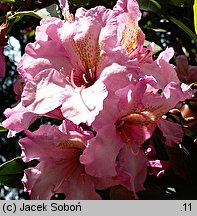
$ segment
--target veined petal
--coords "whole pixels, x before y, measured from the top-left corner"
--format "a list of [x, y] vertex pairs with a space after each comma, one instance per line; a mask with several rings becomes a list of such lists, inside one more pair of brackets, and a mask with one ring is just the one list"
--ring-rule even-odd
[[87, 123], [89, 126], [92, 123], [95, 117], [103, 107], [103, 101], [106, 97], [108, 93], [107, 92], [105, 85], [102, 83], [97, 82], [92, 86], [86, 89], [80, 89], [82, 90], [75, 91], [72, 89], [68, 90], [64, 92], [65, 98], [65, 100], [62, 105], [61, 110], [65, 118], [67, 118], [74, 122], [75, 124], [79, 124], [83, 122]]
[[139, 9], [139, 6], [136, 0], [119, 0], [113, 9], [116, 15], [118, 22], [118, 38], [119, 42], [126, 50], [128, 54], [131, 59], [138, 57], [138, 53], [142, 51], [144, 42], [145, 40], [145, 36], [141, 29], [139, 28], [138, 23], [138, 22], [141, 18], [141, 13]]
[[177, 76], [174, 65], [173, 65], [168, 62], [173, 55], [174, 52], [172, 48], [168, 48], [160, 54], [158, 58], [152, 63], [146, 63], [142, 65], [140, 67], [142, 75], [154, 76], [152, 77], [154, 77], [156, 81], [155, 86], [157, 89], [161, 89], [163, 90], [167, 84], [168, 85], [170, 82], [174, 82], [178, 84], [179, 82], [178, 76]]
[[[58, 71], [62, 72], [62, 68], [69, 70], [71, 70], [71, 66], [69, 65], [65, 55], [64, 50], [61, 44], [58, 44], [51, 40], [50, 40], [46, 42], [44, 41], [38, 41], [34, 43], [30, 43], [26, 46], [25, 53], [22, 58], [22, 59], [19, 63], [17, 68], [19, 72], [23, 77], [27, 81], [31, 80], [35, 76], [41, 71], [45, 69], [52, 68], [56, 69]], [[51, 50], [52, 46], [55, 51], [54, 53], [51, 53]]]
[[138, 154], [135, 155], [131, 154], [131, 153], [128, 146], [124, 146], [124, 147], [120, 152], [118, 157], [119, 159], [118, 165], [119, 164], [118, 168], [118, 172], [119, 176], [124, 175], [127, 180], [124, 185], [130, 190], [134, 192], [134, 193], [137, 198], [136, 192], [144, 190], [144, 185], [147, 175], [147, 168], [146, 164], [147, 160], [141, 148], [138, 153]]
[[116, 176], [117, 175], [116, 168], [116, 158], [119, 152], [123, 145], [123, 144], [114, 127], [110, 125], [106, 125], [100, 130], [98, 132], [95, 138], [91, 139], [88, 146], [84, 151], [80, 158], [81, 163], [85, 165], [85, 169], [87, 173], [93, 176], [105, 178], [110, 177]]
[[[94, 178], [90, 176], [85, 173], [84, 166], [80, 163], [79, 158], [85, 148], [85, 144], [82, 139], [83, 135], [76, 131], [69, 131], [69, 129], [75, 128], [68, 125], [67, 132], [63, 133], [59, 130], [57, 126], [42, 125], [39, 129], [33, 132], [27, 131], [26, 132], [27, 137], [20, 139], [19, 143], [20, 143], [22, 150], [22, 157], [25, 162], [35, 159], [39, 160], [38, 165], [34, 167], [26, 169], [25, 174], [22, 180], [25, 187], [25, 191], [29, 192], [32, 199], [50, 199], [54, 193], [64, 193], [67, 199], [100, 199], [100, 197], [95, 191]], [[73, 139], [74, 137], [79, 140], [76, 143]]]
[[2, 122], [2, 124], [5, 128], [9, 129], [8, 136], [8, 138], [13, 137], [16, 133], [20, 132], [29, 128], [29, 127], [39, 116], [29, 111], [24, 107], [23, 108], [21, 101], [16, 107], [12, 108], [13, 109], [8, 108], [4, 111], [4, 115], [5, 115], [7, 119]]
[[63, 96], [62, 97], [64, 90], [65, 92], [65, 87], [66, 83], [64, 79], [65, 79], [59, 72], [54, 69], [47, 69], [42, 71], [37, 75], [36, 75], [32, 81], [27, 82], [22, 95], [22, 102], [25, 107], [29, 110], [31, 110], [35, 113], [40, 114], [44, 114], [53, 110], [62, 104]]

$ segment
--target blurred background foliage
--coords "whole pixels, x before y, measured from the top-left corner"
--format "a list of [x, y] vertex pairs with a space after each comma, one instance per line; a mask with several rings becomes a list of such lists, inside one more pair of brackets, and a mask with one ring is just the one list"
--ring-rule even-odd
[[[6, 76], [0, 79], [0, 123], [5, 119], [3, 112], [6, 108], [11, 107], [16, 101], [13, 89], [13, 84], [17, 77], [17, 64], [24, 52], [26, 44], [34, 41], [36, 25], [38, 26], [41, 18], [51, 15], [62, 18], [58, 7], [58, 0], [5, 0], [0, 2], [0, 24], [4, 22], [8, 21], [8, 43], [4, 51], [6, 62]], [[175, 51], [174, 58], [170, 61], [175, 65], [175, 57], [182, 54], [187, 55], [190, 65], [197, 65], [196, 57], [197, 51], [197, 38], [194, 25], [194, 0], [170, 0], [166, 1], [160, 0], [138, 0], [142, 13], [142, 17], [139, 24], [146, 36], [146, 40], [156, 43], [162, 50], [168, 47], [173, 47]], [[196, 183], [197, 177], [197, 170], [196, 166], [197, 158], [197, 150], [196, 145], [189, 136], [185, 136], [181, 147], [176, 149], [165, 149], [162, 144], [162, 139], [159, 138], [157, 130], [151, 139], [154, 140], [159, 160], [160, 159], [168, 160], [177, 157], [179, 164], [174, 163], [173, 169], [168, 169], [164, 176], [159, 179], [149, 175], [145, 184], [146, 191], [138, 193], [140, 199], [197, 199], [197, 187]], [[0, 165], [4, 162], [12, 159], [20, 155], [21, 151], [17, 143], [18, 139], [24, 135], [21, 133], [12, 138], [7, 139], [7, 131], [0, 132]], [[71, 0], [70, 10], [74, 13], [78, 7], [82, 6], [88, 9], [98, 5], [102, 5], [111, 8], [116, 4], [116, 0]], [[28, 195], [24, 193], [22, 188], [10, 188], [0, 184], [0, 199], [28, 199]], [[36, 128], [41, 123], [46, 123], [52, 120], [45, 118], [41, 118], [32, 127]], [[109, 199], [109, 190], [99, 192], [104, 199]], [[158, 56], [157, 52], [154, 57]]]

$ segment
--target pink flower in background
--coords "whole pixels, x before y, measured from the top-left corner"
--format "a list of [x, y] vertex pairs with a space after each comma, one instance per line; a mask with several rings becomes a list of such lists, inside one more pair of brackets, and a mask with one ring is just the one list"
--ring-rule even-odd
[[185, 82], [187, 83], [192, 82], [196, 82], [197, 80], [197, 66], [195, 66], [189, 65], [187, 57], [184, 55], [180, 55], [178, 56], [177, 56], [175, 60], [176, 62], [176, 68], [177, 74], [181, 82]]
[[0, 10], [4, 12], [5, 12], [9, 9], [10, 5], [9, 3], [3, 2], [0, 1]]
[[14, 94], [15, 92], [16, 96], [15, 98], [17, 102], [15, 102], [17, 103], [11, 106], [16, 106], [19, 102], [20, 104], [21, 98], [21, 96], [25, 85], [25, 81], [21, 75], [18, 75], [17, 78], [14, 83], [13, 86]]
[[27, 137], [19, 140], [22, 150], [22, 157], [25, 162], [35, 159], [39, 160], [39, 164], [36, 166], [25, 170], [25, 174], [22, 180], [24, 184], [26, 193], [28, 191], [32, 199], [50, 199], [54, 193], [64, 193], [67, 199], [100, 199], [100, 196], [95, 191], [95, 185], [96, 179], [86, 174], [84, 167], [79, 160], [80, 155], [81, 155], [86, 147], [87, 138], [91, 138], [91, 135], [83, 135], [77, 127], [70, 122], [66, 121], [63, 127], [62, 126], [63, 132], [60, 131], [57, 126], [42, 125], [38, 130], [33, 132], [27, 131], [26, 132]]
[[4, 52], [4, 46], [7, 45], [7, 35], [6, 37], [7, 30], [7, 26], [4, 22], [2, 25], [1, 23], [0, 30], [0, 77], [4, 77], [5, 76], [6, 64], [3, 52]]
[[[69, 119], [76, 123], [84, 122], [91, 124], [95, 117], [103, 107], [103, 101], [106, 97], [109, 89], [115, 90], [124, 85], [128, 73], [135, 73], [138, 69], [134, 60], [128, 63], [128, 58], [122, 47], [117, 47], [117, 21], [113, 11], [100, 6], [88, 10], [81, 8], [77, 10], [74, 20], [64, 21], [57, 19], [46, 19], [41, 22], [41, 26], [37, 28], [36, 37], [36, 42], [26, 46], [26, 52], [18, 66], [19, 73], [27, 80], [22, 96], [22, 103], [29, 111], [42, 115], [58, 107], [60, 107], [64, 117]], [[113, 84], [113, 78], [117, 81], [117, 76], [120, 81], [117, 86]], [[110, 82], [107, 80], [110, 76]], [[112, 83], [108, 85], [105, 83]]]

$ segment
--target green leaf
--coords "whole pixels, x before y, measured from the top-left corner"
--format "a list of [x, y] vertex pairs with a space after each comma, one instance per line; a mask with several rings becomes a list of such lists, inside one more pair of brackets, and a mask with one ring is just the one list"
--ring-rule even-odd
[[196, 35], [197, 33], [197, 0], [195, 0], [193, 7], [194, 15], [194, 24]]
[[23, 174], [21, 173], [19, 174], [15, 174], [7, 175], [2, 177], [1, 175], [0, 178], [0, 184], [2, 184], [6, 186], [14, 188], [18, 188], [23, 189], [23, 182], [22, 184], [21, 180], [23, 176]]
[[1, 177], [1, 176], [6, 175], [16, 174], [23, 173], [24, 169], [24, 166], [25, 164], [21, 158], [22, 157], [17, 157], [13, 159], [6, 162], [1, 165], [0, 166], [0, 179]]
[[159, 12], [161, 9], [161, 5], [155, 0], [137, 0], [139, 4], [141, 10], [150, 11], [155, 13], [159, 13]]
[[38, 166], [36, 165], [40, 162], [36, 159], [34, 159], [26, 163], [25, 164], [21, 158], [22, 157], [17, 157], [0, 165], [0, 183], [9, 187], [19, 188], [23, 188], [23, 184], [22, 184], [21, 180], [24, 174], [24, 170], [28, 168]]
[[193, 4], [193, 0], [170, 0], [166, 1], [166, 3], [174, 6], [183, 7], [189, 7]]
[[40, 19], [42, 18], [33, 11], [20, 11], [22, 12], [17, 12], [12, 15], [11, 14], [8, 18], [9, 21], [13, 21], [14, 23], [19, 21], [20, 20], [25, 16], [31, 16], [35, 17], [39, 19]]
[[41, 9], [40, 9], [36, 11], [35, 12], [36, 15], [42, 18], [52, 17], [56, 17], [61, 18], [62, 14], [61, 16], [61, 10], [60, 12], [59, 8], [57, 4], [53, 4], [45, 8]]
[[1, 0], [1, 2], [10, 3], [15, 3], [15, 0]]
[[4, 21], [5, 21], [6, 17], [4, 16], [0, 16], [0, 23]]
[[192, 31], [184, 24], [179, 20], [171, 16], [166, 15], [168, 16], [168, 20], [169, 19], [178, 26], [190, 36], [194, 42], [196, 47], [197, 47], [197, 38], [196, 34]]
[[1, 2], [9, 3], [14, 4], [21, 5], [19, 4], [25, 3], [26, 0], [1, 0]]
[[[138, 0], [139, 6], [140, 4], [140, 9], [143, 10], [150, 11], [155, 13], [162, 17], [166, 17], [164, 18], [168, 19], [178, 26], [189, 35], [194, 42], [196, 47], [197, 47], [197, 37], [194, 32], [193, 32], [183, 23], [179, 20], [165, 12], [162, 8], [162, 6], [155, 0]], [[194, 9], [196, 12], [195, 8]]]
[[40, 19], [50, 17], [56, 17], [60, 18], [61, 17], [61, 13], [58, 6], [59, 5], [53, 4], [45, 8], [33, 11], [24, 11], [16, 12], [12, 15], [8, 16], [9, 26], [9, 28], [15, 23], [19, 21], [25, 16], [31, 16]]
[[0, 124], [0, 132], [4, 132], [8, 130], [7, 129], [3, 127], [1, 123]]
[[0, 166], [0, 183], [9, 187], [19, 188], [23, 188], [23, 183], [22, 185], [21, 178], [23, 177], [24, 165], [25, 164], [22, 160], [21, 157], [17, 157], [13, 159], [4, 163]]

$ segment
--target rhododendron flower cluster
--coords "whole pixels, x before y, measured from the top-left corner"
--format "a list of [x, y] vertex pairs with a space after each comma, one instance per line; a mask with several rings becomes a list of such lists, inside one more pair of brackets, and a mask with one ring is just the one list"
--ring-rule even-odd
[[[136, 0], [118, 0], [113, 10], [100, 6], [89, 9], [79, 8], [74, 15], [70, 13], [68, 1], [60, 1], [64, 19], [54, 18], [43, 19], [37, 28], [35, 42], [27, 44], [25, 52], [18, 66], [19, 77], [15, 86], [18, 102], [15, 107], [6, 109], [4, 113], [7, 118], [2, 124], [9, 129], [9, 138], [18, 132], [24, 131], [26, 136], [19, 141], [22, 151], [22, 158], [26, 162], [36, 159], [40, 162], [34, 167], [26, 169], [23, 181], [26, 190], [30, 195], [32, 199], [49, 199], [56, 193], [64, 193], [67, 199], [101, 199], [97, 191], [116, 185], [120, 185], [126, 188], [130, 193], [132, 198], [138, 198], [137, 192], [143, 190], [149, 167], [158, 168], [163, 173], [169, 164], [163, 167], [164, 162], [151, 159], [149, 154], [141, 147], [153, 134], [156, 128], [160, 129], [165, 140], [165, 145], [172, 147], [181, 142], [183, 134], [182, 126], [167, 119], [165, 114], [179, 103], [191, 97], [193, 92], [188, 88], [182, 89], [174, 65], [168, 63], [174, 54], [173, 48], [167, 48], [153, 61], [152, 44], [144, 47], [145, 36], [138, 25], [141, 15], [138, 4]], [[37, 119], [44, 116], [60, 120], [62, 125], [42, 125], [36, 131], [30, 131], [29, 126]]]

